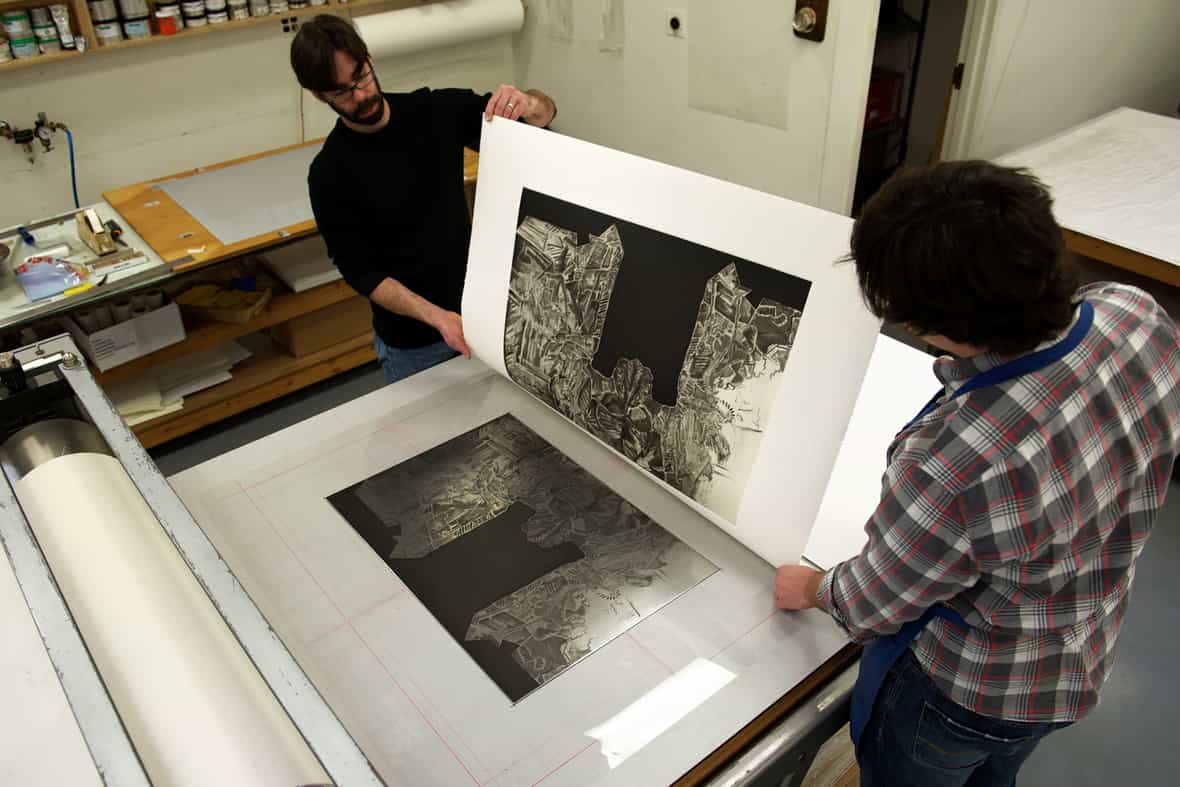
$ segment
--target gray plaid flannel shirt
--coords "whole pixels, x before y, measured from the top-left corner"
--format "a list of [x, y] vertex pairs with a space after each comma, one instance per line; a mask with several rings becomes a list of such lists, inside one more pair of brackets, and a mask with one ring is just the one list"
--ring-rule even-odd
[[[934, 618], [911, 646], [920, 664], [940, 689], [959, 704], [982, 715], [1026, 722], [1072, 722], [1092, 710], [1112, 666], [1113, 652], [1133, 582], [1135, 561], [1157, 519], [1180, 443], [1180, 333], [1161, 307], [1146, 293], [1125, 285], [1102, 283], [1078, 291], [1095, 308], [1094, 323], [1078, 348], [1045, 369], [947, 401], [898, 435], [889, 450], [880, 503], [866, 526], [869, 541], [860, 554], [825, 573], [817, 600], [857, 642], [892, 633], [939, 602], [961, 613], [971, 628], [967, 631]], [[971, 377], [1007, 360], [989, 353], [969, 359], [938, 359], [934, 370], [948, 396]]]

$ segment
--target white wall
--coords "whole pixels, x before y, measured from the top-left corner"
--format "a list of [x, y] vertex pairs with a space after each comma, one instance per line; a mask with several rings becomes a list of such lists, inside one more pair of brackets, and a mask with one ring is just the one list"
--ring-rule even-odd
[[[829, 209], [847, 210], [877, 15], [875, 2], [833, 3], [826, 41], [820, 45], [793, 37], [790, 25], [795, 5], [777, 0], [744, 0], [740, 3], [721, 3], [714, 0], [563, 0], [528, 0], [524, 29], [514, 38], [520, 82], [554, 94], [560, 108], [556, 129], [590, 141]], [[624, 36], [622, 51], [600, 50], [604, 13], [623, 2]], [[685, 38], [671, 37], [665, 33], [668, 7], [685, 11]], [[837, 104], [851, 108], [834, 135], [828, 136], [829, 106]], [[838, 78], [835, 71], [856, 62], [862, 73]], [[825, 148], [825, 142], [847, 137], [847, 144]], [[721, 112], [701, 108], [728, 103]]]
[[[38, 111], [69, 125], [75, 136], [79, 196], [83, 204], [100, 200], [102, 191], [325, 135], [335, 116], [312, 97], [305, 99], [290, 70], [288, 54], [292, 33], [283, 33], [278, 18], [273, 24], [161, 43], [6, 72], [0, 80], [0, 118], [22, 127], [31, 125]], [[514, 65], [510, 38], [502, 37], [469, 45], [379, 61], [376, 66], [385, 90], [409, 89], [424, 84], [489, 90], [502, 81], [512, 81]], [[57, 149], [30, 165], [22, 150], [7, 140], [0, 140], [0, 226], [7, 226], [72, 208], [65, 134], [57, 133]]]
[[1175, 0], [1123, 0], [1115, 4], [1102, 0], [999, 0], [983, 72], [980, 98], [966, 149], [966, 157], [993, 158], [1123, 105], [1163, 114], [1173, 114], [1180, 97], [1180, 58], [1176, 50], [1180, 26], [1180, 3]]

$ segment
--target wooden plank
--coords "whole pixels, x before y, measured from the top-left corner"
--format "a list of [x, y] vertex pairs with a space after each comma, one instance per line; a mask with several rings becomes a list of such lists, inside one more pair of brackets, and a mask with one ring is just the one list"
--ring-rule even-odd
[[[303, 143], [294, 144], [104, 192], [103, 196], [166, 263], [192, 256], [194, 262], [174, 267], [179, 273], [236, 256], [258, 251], [269, 246], [314, 233], [316, 229], [314, 220], [306, 220], [228, 245], [222, 244], [215, 235], [188, 213], [163, 190], [152, 188], [166, 181], [175, 180], [225, 168], [296, 149], [321, 144], [322, 138]], [[202, 248], [202, 253], [190, 254], [189, 249]]]
[[1085, 256], [1100, 260], [1109, 264], [1153, 279], [1172, 286], [1180, 287], [1180, 266], [1126, 248], [1115, 244], [1067, 229], [1063, 229], [1063, 234], [1067, 248]]
[[359, 296], [342, 280], [325, 284], [300, 293], [289, 293], [275, 296], [257, 316], [245, 323], [208, 322], [197, 325], [187, 335], [184, 341], [166, 347], [104, 372], [94, 371], [94, 376], [100, 385], [107, 385], [139, 375], [159, 364], [191, 353], [210, 348], [351, 298]]
[[254, 407], [374, 360], [376, 356], [371, 334], [367, 333], [353, 339], [311, 354], [297, 358], [290, 357], [272, 347], [235, 367], [232, 380], [204, 390], [185, 398], [184, 409], [135, 426], [133, 430], [146, 448], [156, 446]]
[[57, 61], [72, 59], [86, 55], [76, 50], [68, 50], [60, 52], [40, 54], [34, 57], [13, 59], [0, 64], [0, 73], [19, 69], [31, 66], [43, 65]]
[[[314, 234], [317, 228], [314, 220], [303, 221], [228, 245], [222, 244], [213, 233], [162, 190], [153, 188], [162, 183], [229, 167], [303, 147], [323, 144], [323, 137], [308, 142], [285, 146], [232, 160], [198, 168], [104, 192], [103, 196], [164, 261], [172, 263], [190, 256], [192, 261], [173, 266], [176, 273], [182, 273], [233, 257], [256, 252], [271, 246]], [[478, 174], [478, 153], [464, 149], [464, 185], [472, 188]], [[203, 252], [190, 254], [189, 250], [203, 248]]]
[[853, 644], [848, 644], [834, 655], [818, 669], [807, 677], [674, 783], [674, 787], [689, 787], [702, 784], [731, 762], [771, 728], [789, 715], [811, 696], [856, 661], [862, 648]]

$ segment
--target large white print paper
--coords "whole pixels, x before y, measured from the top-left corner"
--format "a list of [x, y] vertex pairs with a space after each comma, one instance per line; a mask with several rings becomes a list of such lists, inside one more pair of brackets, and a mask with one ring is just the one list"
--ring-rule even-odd
[[861, 303], [852, 266], [836, 262], [847, 253], [851, 221], [846, 217], [527, 126], [497, 120], [484, 127], [475, 217], [463, 306], [465, 336], [473, 351], [483, 360], [689, 501], [695, 508], [773, 565], [797, 561], [810, 532], [875, 341], [878, 324]]

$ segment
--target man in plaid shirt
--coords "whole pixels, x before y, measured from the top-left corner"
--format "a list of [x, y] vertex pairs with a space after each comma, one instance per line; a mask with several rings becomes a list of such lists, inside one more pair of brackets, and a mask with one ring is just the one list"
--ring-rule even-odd
[[776, 600], [785, 610], [820, 606], [865, 647], [852, 721], [863, 785], [1013, 785], [1019, 767], [1044, 735], [1081, 718], [1094, 708], [1109, 672], [1138, 557], [1156, 520], [1180, 445], [1180, 332], [1151, 296], [1129, 286], [1102, 283], [1077, 290], [1045, 187], [1029, 174], [980, 162], [956, 162], [904, 171], [868, 202], [852, 233], [852, 256], [866, 302], [875, 313], [956, 356], [937, 358], [933, 368], [943, 390], [890, 445], [880, 503], [866, 526], [869, 541], [859, 555], [822, 574], [803, 566], [782, 566], [776, 581]]

